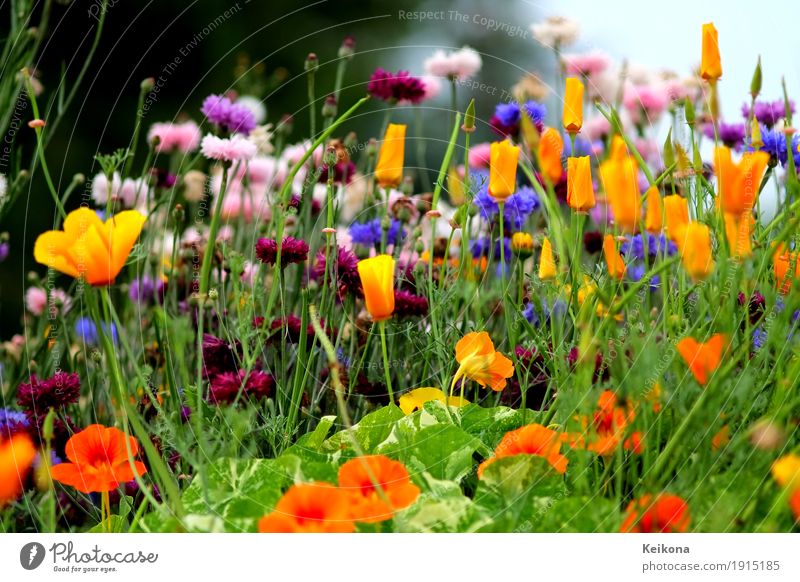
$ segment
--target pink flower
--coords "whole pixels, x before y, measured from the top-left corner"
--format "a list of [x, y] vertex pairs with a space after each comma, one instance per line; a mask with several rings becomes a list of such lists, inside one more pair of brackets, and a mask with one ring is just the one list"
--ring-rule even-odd
[[106, 206], [108, 199], [110, 190], [110, 194], [114, 200], [120, 201], [125, 208], [133, 208], [137, 205], [146, 201], [149, 187], [147, 182], [143, 177], [136, 180], [129, 178], [122, 180], [120, 174], [115, 172], [112, 177], [111, 188], [109, 189], [108, 179], [106, 175], [101, 173], [95, 176], [92, 182], [92, 196], [95, 202], [100, 206]]
[[33, 315], [38, 316], [44, 313], [47, 303], [47, 294], [45, 289], [37, 287], [31, 287], [26, 291], [25, 299], [26, 307]]
[[425, 92], [423, 100], [430, 100], [436, 98], [440, 94], [442, 86], [441, 83], [440, 78], [432, 75], [425, 75], [421, 77], [424, 87]]
[[155, 123], [150, 129], [148, 133], [148, 141], [152, 141], [155, 137], [159, 137], [159, 142], [155, 149], [158, 152], [168, 152], [173, 150], [173, 149], [182, 153], [186, 153], [196, 150], [200, 142], [201, 137], [201, 133], [197, 124], [193, 121], [189, 121], [182, 123]]
[[580, 54], [563, 54], [562, 59], [567, 73], [571, 75], [579, 75], [590, 76], [598, 74], [604, 71], [610, 66], [611, 62], [610, 57], [601, 51], [597, 50], [586, 53]]
[[64, 313], [68, 312], [71, 306], [71, 298], [61, 289], [52, 289], [50, 296], [50, 303], [48, 307], [48, 299], [46, 290], [39, 287], [32, 287], [27, 290], [25, 298], [26, 307], [33, 315], [38, 316], [43, 314], [47, 308], [49, 315], [53, 318], [57, 317], [60, 312]]
[[432, 56], [425, 60], [424, 65], [425, 72], [429, 75], [454, 79], [463, 80], [473, 76], [479, 72], [482, 66], [482, 60], [479, 54], [475, 50], [465, 46], [457, 51], [446, 53], [441, 49], [434, 52]]
[[255, 219], [261, 221], [265, 221], [269, 219], [271, 215], [270, 208], [263, 197], [258, 197], [246, 192], [227, 191], [221, 210], [221, 215], [223, 219], [228, 220], [235, 219], [241, 216], [245, 222], [251, 222]]
[[246, 138], [238, 134], [228, 138], [220, 138], [211, 134], [207, 134], [202, 140], [201, 145], [201, 150], [204, 156], [210, 159], [229, 162], [249, 160], [254, 157], [257, 152], [257, 148], [255, 144]]
[[669, 103], [669, 97], [661, 85], [637, 85], [627, 84], [623, 96], [623, 104], [634, 123], [639, 123], [643, 112], [647, 122], [651, 123], [655, 121], [666, 108]]
[[468, 161], [471, 168], [480, 169], [488, 169], [490, 164], [490, 156], [491, 144], [488, 142], [477, 144], [471, 147], [469, 152]]
[[611, 129], [610, 123], [606, 118], [601, 115], [596, 115], [584, 121], [582, 131], [585, 137], [592, 141], [602, 139], [610, 133]]

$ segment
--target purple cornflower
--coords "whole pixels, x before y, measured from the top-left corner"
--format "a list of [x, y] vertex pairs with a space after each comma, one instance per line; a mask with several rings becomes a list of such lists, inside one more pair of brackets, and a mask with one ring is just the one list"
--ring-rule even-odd
[[400, 70], [394, 73], [378, 67], [373, 73], [368, 84], [368, 92], [374, 97], [392, 103], [418, 103], [425, 98], [425, 85], [422, 79], [412, 76], [408, 71]]
[[[281, 250], [281, 267], [284, 268], [290, 264], [303, 262], [308, 258], [309, 245], [304, 241], [288, 236], [283, 239]], [[256, 256], [262, 262], [273, 266], [277, 263], [278, 247], [277, 242], [273, 239], [260, 238], [256, 244]]]
[[[364, 223], [353, 223], [349, 230], [353, 243], [369, 246], [375, 245], [381, 242], [383, 233], [381, 225], [381, 219], [377, 218]], [[387, 244], [398, 245], [405, 236], [405, 232], [402, 228], [401, 222], [394, 218], [387, 233]]]
[[[746, 129], [744, 123], [720, 123], [718, 126], [718, 138], [726, 147], [738, 150], [741, 150], [746, 136]], [[709, 123], [702, 126], [703, 134], [710, 139], [715, 139], [714, 126]]]
[[201, 111], [211, 123], [225, 129], [230, 133], [239, 133], [247, 135], [256, 127], [256, 123], [255, 118], [251, 110], [245, 106], [231, 102], [229, 98], [219, 95], [210, 95], [204, 100]]
[[762, 327], [758, 327], [753, 330], [752, 334], [752, 338], [753, 348], [757, 350], [761, 349], [767, 341], [767, 333]]
[[[781, 99], [771, 102], [767, 101], [756, 101], [754, 109], [754, 113], [755, 117], [760, 123], [765, 125], [769, 128], [773, 127], [778, 121], [786, 116], [786, 110], [784, 101]], [[742, 115], [746, 118], [750, 117], [751, 110], [749, 105], [745, 103], [742, 107]], [[791, 113], [795, 113], [795, 106], [794, 101], [789, 100], [789, 109]]]
[[[101, 343], [96, 324], [91, 318], [86, 317], [82, 317], [77, 319], [74, 326], [75, 332], [79, 339], [86, 345], [92, 347], [97, 346]], [[115, 324], [110, 324], [110, 329], [108, 324], [102, 323], [102, 330], [106, 333], [110, 332], [113, 343], [116, 345], [118, 344], [118, 332]]]
[[[677, 253], [677, 247], [673, 242], [668, 240], [664, 234], [656, 236], [652, 234], [647, 234], [647, 253], [649, 258], [654, 258], [660, 255], [664, 255], [671, 256]], [[641, 234], [637, 234], [625, 241], [620, 246], [620, 251], [626, 258], [631, 257], [637, 260], [641, 261], [645, 260], [644, 240]]]
[[57, 372], [53, 377], [40, 381], [35, 374], [31, 375], [29, 383], [21, 383], [17, 390], [17, 403], [27, 411], [41, 417], [45, 416], [50, 408], [58, 409], [76, 402], [80, 395], [80, 380], [77, 373]]
[[[477, 257], [488, 256], [491, 244], [489, 237], [479, 237], [470, 242], [470, 251], [473, 257]], [[505, 236], [504, 241], [504, 251], [506, 262], [509, 262], [512, 258], [512, 252], [510, 238]], [[498, 260], [501, 258], [500, 241], [496, 240], [494, 243], [494, 259]]]
[[549, 324], [551, 317], [559, 319], [565, 315], [567, 310], [567, 304], [561, 299], [556, 299], [553, 303], [552, 310], [546, 298], [541, 301], [541, 307], [540, 311], [533, 302], [528, 302], [522, 311], [522, 315], [535, 327], [539, 327], [542, 323]]
[[7, 258], [10, 252], [10, 246], [8, 241], [4, 240], [0, 242], [0, 262], [4, 262]]
[[129, 290], [129, 297], [132, 302], [143, 304], [150, 303], [157, 296], [159, 301], [163, 301], [164, 295], [164, 282], [160, 278], [154, 281], [150, 276], [146, 275], [136, 279], [131, 283]]

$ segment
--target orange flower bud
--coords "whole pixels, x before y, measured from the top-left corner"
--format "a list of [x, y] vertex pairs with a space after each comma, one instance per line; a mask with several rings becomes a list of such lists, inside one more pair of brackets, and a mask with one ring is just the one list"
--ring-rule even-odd
[[394, 281], [395, 259], [390, 255], [383, 254], [359, 261], [358, 270], [362, 285], [367, 309], [375, 322], [391, 318], [395, 308]]
[[684, 237], [682, 242], [679, 246], [684, 267], [694, 280], [702, 280], [708, 277], [715, 267], [712, 252], [710, 230], [706, 225], [695, 222], [691, 222], [684, 228]]
[[583, 122], [583, 104], [584, 84], [577, 78], [571, 77], [566, 79], [566, 83], [562, 119], [563, 126], [566, 131], [570, 133], [576, 133], [580, 132]]
[[661, 231], [663, 227], [663, 220], [662, 203], [658, 188], [652, 185], [647, 191], [646, 196], [647, 206], [645, 220], [645, 228], [648, 232], [657, 233]]
[[381, 146], [375, 171], [375, 175], [378, 182], [381, 187], [397, 187], [401, 182], [403, 177], [404, 151], [406, 129], [406, 125], [398, 124], [389, 124], [386, 131], [383, 142]]
[[570, 207], [579, 212], [585, 212], [594, 207], [596, 203], [592, 182], [590, 160], [589, 156], [579, 157], [580, 158], [570, 157], [567, 161], [567, 180], [568, 182], [567, 201]]
[[564, 146], [563, 140], [559, 132], [553, 128], [546, 128], [539, 141], [538, 148], [538, 158], [540, 170], [542, 174], [549, 182], [554, 184], [558, 182], [563, 174], [562, 157]]
[[556, 277], [557, 271], [552, 249], [552, 246], [548, 238], [545, 237], [542, 243], [538, 275], [541, 280], [551, 280]]
[[727, 344], [727, 337], [723, 334], [715, 334], [705, 342], [699, 342], [691, 337], [682, 338], [676, 345], [677, 350], [699, 383], [704, 386], [708, 381], [710, 376], [718, 367]]
[[703, 78], [707, 80], [716, 80], [722, 76], [722, 70], [717, 31], [713, 23], [708, 23], [703, 25], [702, 30], [702, 55], [700, 73]]
[[689, 222], [688, 200], [678, 195], [668, 195], [663, 200], [667, 235], [680, 249], [683, 241], [685, 229]]
[[725, 213], [724, 218], [726, 236], [729, 246], [731, 255], [735, 257], [744, 258], [750, 257], [752, 253], [751, 239], [750, 237], [753, 220], [752, 214], [748, 212], [740, 215], [736, 215]]
[[790, 292], [795, 279], [800, 279], [800, 258], [797, 253], [789, 253], [785, 245], [781, 244], [775, 250], [773, 257], [773, 266], [775, 282], [781, 294], [786, 295]]
[[603, 242], [603, 250], [605, 259], [608, 269], [609, 275], [616, 280], [620, 280], [624, 277], [626, 270], [626, 266], [616, 247], [616, 242], [612, 234], [605, 234]]
[[516, 176], [518, 160], [520, 149], [518, 146], [514, 146], [508, 139], [504, 141], [492, 143], [490, 149], [490, 166], [489, 193], [497, 202], [503, 202], [514, 194], [516, 185]]
[[631, 233], [635, 232], [640, 221], [641, 209], [641, 199], [638, 185], [637, 166], [636, 160], [628, 154], [624, 142], [619, 136], [615, 136], [612, 145], [612, 154], [608, 159], [601, 163], [599, 169], [601, 181], [612, 209], [615, 223], [625, 232]]

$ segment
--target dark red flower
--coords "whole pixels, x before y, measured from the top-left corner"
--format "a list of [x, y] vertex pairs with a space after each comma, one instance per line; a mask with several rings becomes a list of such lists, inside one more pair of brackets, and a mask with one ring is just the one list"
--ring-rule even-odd
[[210, 334], [204, 334], [202, 347], [203, 357], [203, 371], [205, 379], [226, 372], [236, 371], [237, 367], [237, 359], [236, 354], [240, 352], [238, 343], [235, 349], [227, 342]]
[[77, 402], [80, 395], [80, 380], [77, 373], [58, 372], [51, 378], [44, 380], [39, 380], [35, 374], [30, 376], [30, 383], [19, 385], [17, 392], [17, 403], [29, 412], [45, 417], [50, 408], [59, 408]]
[[[348, 160], [339, 162], [334, 165], [334, 183], [343, 183], [348, 184], [351, 182], [356, 171], [356, 166], [353, 162]], [[318, 181], [321, 183], [326, 183], [328, 179], [328, 167], [324, 165], [320, 169], [320, 173]]]
[[426, 316], [428, 313], [429, 305], [426, 297], [417, 295], [405, 290], [395, 290], [395, 306], [394, 315], [398, 317], [409, 316]]
[[368, 84], [368, 91], [372, 96], [382, 100], [394, 103], [400, 102], [405, 103], [418, 103], [424, 99], [425, 93], [425, 86], [422, 80], [413, 76], [407, 71], [401, 70], [394, 74], [379, 67], [372, 75]]
[[208, 400], [214, 403], [232, 403], [241, 392], [240, 402], [250, 399], [259, 400], [270, 397], [275, 384], [273, 376], [265, 372], [254, 370], [247, 376], [245, 370], [241, 369], [237, 372], [227, 372], [217, 375], [212, 379], [208, 396]]
[[590, 254], [597, 254], [602, 250], [603, 240], [603, 234], [598, 231], [589, 231], [584, 234], [583, 241], [585, 250]]
[[[334, 273], [329, 272], [329, 280], [334, 280], [340, 299], [349, 294], [359, 297], [363, 295], [360, 277], [357, 270], [358, 258], [355, 254], [343, 247], [339, 247], [335, 263], [332, 267]], [[324, 280], [324, 276], [326, 268], [326, 261], [325, 250], [318, 252], [316, 263], [313, 270], [312, 275], [317, 282], [322, 283]]]
[[[291, 264], [304, 262], [308, 258], [309, 245], [304, 241], [288, 236], [283, 239], [281, 250], [281, 267], [285, 267]], [[262, 262], [274, 266], [277, 260], [278, 248], [277, 242], [273, 239], [260, 238], [256, 244], [256, 256]]]
[[744, 293], [740, 292], [738, 294], [738, 302], [741, 307], [747, 304], [748, 308], [750, 324], [755, 325], [763, 318], [766, 304], [766, 301], [763, 295], [759, 292], [755, 291], [748, 301]]

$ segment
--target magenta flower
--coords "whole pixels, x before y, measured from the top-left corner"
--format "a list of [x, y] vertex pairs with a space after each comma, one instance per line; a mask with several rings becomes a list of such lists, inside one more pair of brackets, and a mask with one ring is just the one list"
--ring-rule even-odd
[[30, 383], [21, 383], [17, 391], [17, 401], [20, 406], [37, 416], [45, 416], [51, 407], [57, 409], [76, 402], [80, 395], [80, 380], [77, 373], [58, 372], [53, 377], [40, 381], [35, 374], [30, 376]]
[[240, 400], [252, 399], [257, 400], [269, 398], [275, 384], [274, 378], [268, 373], [261, 371], [251, 371], [248, 376], [245, 370], [241, 369], [236, 372], [226, 372], [218, 375], [211, 379], [208, 400], [214, 403], [232, 403], [241, 392]]
[[413, 76], [407, 71], [401, 70], [394, 74], [379, 67], [372, 75], [368, 84], [368, 92], [374, 97], [392, 103], [411, 103], [416, 104], [423, 100], [426, 95], [425, 84], [421, 79]]
[[239, 133], [247, 135], [256, 127], [256, 122], [255, 117], [251, 109], [245, 105], [234, 103], [226, 97], [219, 95], [210, 95], [204, 101], [201, 111], [211, 123], [232, 133]]
[[249, 160], [257, 154], [257, 146], [249, 140], [239, 135], [235, 135], [230, 138], [220, 138], [214, 135], [208, 134], [203, 139], [201, 145], [201, 150], [204, 156], [211, 159], [228, 162], [241, 161]]
[[148, 133], [148, 141], [151, 142], [157, 137], [159, 141], [155, 148], [157, 152], [169, 152], [174, 150], [183, 153], [187, 153], [196, 150], [200, 144], [201, 136], [200, 129], [194, 121], [188, 121], [184, 123], [155, 123], [150, 129]]
[[[281, 250], [281, 266], [285, 267], [291, 264], [304, 262], [308, 258], [309, 245], [304, 241], [288, 236], [283, 239]], [[277, 242], [273, 239], [260, 238], [256, 244], [256, 256], [262, 262], [273, 266], [277, 263], [278, 249]]]

